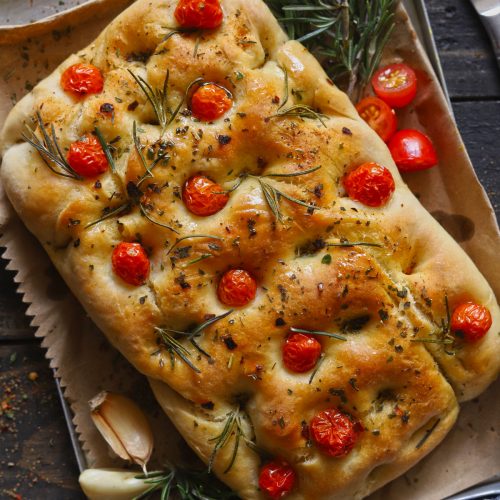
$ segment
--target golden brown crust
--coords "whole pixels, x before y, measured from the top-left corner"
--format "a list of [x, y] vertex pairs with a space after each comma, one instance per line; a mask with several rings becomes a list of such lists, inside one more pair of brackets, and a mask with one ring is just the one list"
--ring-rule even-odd
[[[207, 462], [229, 411], [241, 402], [244, 431], [267, 453], [286, 458], [298, 472], [298, 486], [289, 498], [361, 498], [406, 470], [438, 444], [452, 426], [458, 411], [457, 401], [477, 396], [497, 375], [499, 367], [499, 310], [490, 288], [469, 259], [416, 200], [401, 179], [385, 145], [359, 117], [347, 97], [330, 82], [317, 62], [299, 43], [289, 42], [260, 0], [223, 0], [225, 20], [220, 30], [201, 34], [176, 34], [165, 40], [165, 26], [173, 26], [174, 1], [139, 1], [117, 18], [92, 45], [66, 61], [14, 108], [4, 128], [2, 177], [8, 196], [30, 230], [39, 238], [66, 281], [111, 342], [150, 380], [160, 403], [195, 451]], [[160, 130], [150, 106], [127, 69], [144, 78], [155, 88], [160, 87], [169, 68], [171, 101], [178, 102], [188, 85], [198, 77], [223, 83], [233, 92], [234, 106], [225, 118], [210, 124], [197, 122], [187, 113], [181, 113], [163, 136], [170, 160], [156, 169], [147, 196], [155, 219], [174, 228], [180, 235], [207, 234], [218, 238], [191, 239], [169, 252], [178, 235], [145, 219], [136, 206], [87, 229], [104, 212], [127, 203], [126, 186], [145, 173], [132, 141], [133, 121], [137, 122], [141, 143], [157, 149]], [[98, 125], [106, 140], [115, 146], [117, 174], [105, 173], [97, 183], [62, 178], [50, 172], [36, 152], [21, 137], [24, 122], [28, 123], [38, 110], [46, 123], [53, 123], [63, 148]], [[211, 358], [192, 353], [192, 362], [202, 371], [198, 374], [177, 358], [172, 368], [169, 355], [158, 346], [155, 326], [183, 329], [229, 310], [217, 300], [215, 290], [219, 275], [230, 267], [241, 265], [253, 273], [260, 283], [255, 301], [205, 330], [198, 342]], [[178, 195], [186, 178], [203, 171], [228, 190], [244, 171], [255, 175], [298, 172], [318, 166], [322, 168], [304, 176], [269, 180], [287, 194], [319, 206], [314, 212], [281, 199], [284, 224], [275, 222], [256, 179], [248, 177], [232, 195], [226, 207], [214, 216], [199, 219], [186, 211]], [[491, 332], [481, 341], [447, 355], [444, 345], [413, 342], [430, 336], [446, 316], [445, 295], [451, 308], [468, 299], [487, 305], [494, 317]], [[307, 444], [302, 425], [328, 406], [338, 406], [361, 421], [366, 430], [348, 457], [331, 459]], [[281, 346], [290, 326], [331, 331], [345, 328], [364, 317], [360, 331], [347, 332], [348, 340], [321, 339], [326, 357], [315, 376], [291, 374], [281, 363]], [[386, 208], [371, 209], [345, 197], [340, 180], [347, 169], [372, 160], [392, 170], [397, 190]], [[251, 448], [241, 444], [234, 467], [225, 474], [234, 439], [216, 455], [214, 470], [244, 498], [261, 498], [257, 485], [259, 457]], [[144, 286], [130, 287], [112, 273], [110, 255], [117, 242], [138, 240], [150, 251], [152, 276]], [[62, 92], [59, 85], [61, 71], [78, 61], [90, 62], [103, 70], [106, 85], [102, 93], [78, 101]], [[324, 121], [274, 116], [284, 97], [284, 69], [289, 77], [290, 103], [308, 104], [324, 113]], [[344, 240], [377, 243], [383, 247], [326, 248], [323, 242]], [[113, 103], [114, 119], [100, 113], [102, 103]], [[416, 446], [436, 421], [435, 431], [421, 446]], [[194, 265], [188, 263], [209, 251], [213, 256]], [[321, 262], [326, 252], [333, 258], [329, 266]], [[230, 350], [226, 341], [229, 335], [236, 347]]]

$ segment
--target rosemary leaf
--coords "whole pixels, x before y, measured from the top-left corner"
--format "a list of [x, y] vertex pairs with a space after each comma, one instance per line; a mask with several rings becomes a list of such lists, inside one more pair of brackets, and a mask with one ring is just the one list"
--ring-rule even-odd
[[310, 377], [308, 383], [308, 385], [311, 385], [319, 369], [325, 358], [325, 354], [323, 353], [321, 353], [320, 357], [317, 363], [315, 368]]
[[344, 336], [339, 334], [321, 331], [309, 330], [307, 330], [293, 327], [289, 329], [293, 332], [313, 335], [317, 335], [329, 337], [337, 339], [338, 340], [345, 341], [349, 340]]
[[202, 255], [195, 259], [190, 261], [186, 264], [186, 267], [194, 264], [209, 258], [213, 257], [213, 254], [202, 254]]
[[107, 219], [115, 216], [129, 209], [130, 209], [130, 203], [126, 202], [128, 203], [123, 204], [112, 210], [106, 213], [98, 219], [86, 225], [84, 228], [85, 229], [89, 228]]
[[116, 167], [108, 144], [105, 140], [99, 128], [96, 126], [94, 130], [94, 132], [98, 139], [104, 152], [110, 166], [112, 172], [115, 173], [116, 171]]
[[195, 235], [190, 235], [179, 238], [176, 241], [168, 250], [167, 252], [167, 256], [171, 253], [174, 248], [180, 243], [185, 240], [193, 238], [206, 238], [210, 239], [223, 240], [223, 238], [218, 236], [209, 235], [201, 234], [193, 234]]
[[275, 173], [267, 174], [261, 177], [284, 177], [282, 178], [293, 177], [302, 176], [316, 171], [322, 168], [322, 166], [319, 166], [309, 169], [292, 173]]
[[139, 207], [142, 215], [146, 217], [150, 222], [158, 226], [169, 230], [177, 234], [180, 234], [177, 230], [166, 224], [164, 224], [154, 219], [149, 215], [145, 206], [141, 203], [139, 203]]
[[326, 246], [329, 247], [348, 247], [361, 246], [372, 247], [383, 248], [383, 245], [378, 243], [364, 242], [350, 242], [328, 243], [327, 241]]
[[421, 448], [423, 445], [434, 431], [439, 423], [441, 419], [439, 417], [434, 424], [433, 423], [432, 427], [426, 430], [424, 435], [421, 440], [417, 443], [416, 448], [417, 449]]

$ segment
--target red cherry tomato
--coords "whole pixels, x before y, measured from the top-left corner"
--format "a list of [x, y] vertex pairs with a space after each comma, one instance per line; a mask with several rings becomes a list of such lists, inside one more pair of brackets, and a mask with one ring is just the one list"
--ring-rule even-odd
[[310, 421], [310, 429], [311, 437], [326, 454], [333, 457], [339, 457], [347, 455], [353, 449], [358, 437], [357, 427], [347, 415], [334, 408], [323, 410]]
[[372, 78], [372, 85], [374, 90], [377, 95], [390, 106], [394, 108], [401, 108], [409, 104], [415, 97], [417, 90], [417, 78], [413, 69], [404, 64], [392, 64], [378, 70]]
[[359, 102], [356, 106], [356, 108], [361, 117], [366, 121], [371, 128], [375, 130], [385, 143], [393, 136], [397, 129], [397, 119], [394, 110], [389, 107], [384, 101], [375, 97], [367, 97]]
[[285, 341], [283, 348], [283, 361], [286, 367], [291, 371], [299, 373], [304, 373], [314, 368], [321, 354], [322, 349], [321, 345], [313, 336], [300, 333], [292, 333]]
[[451, 319], [450, 327], [452, 332], [458, 336], [469, 342], [476, 342], [485, 336], [492, 324], [492, 318], [490, 312], [486, 307], [470, 302], [466, 302], [454, 309]]
[[232, 106], [232, 100], [231, 95], [228, 90], [214, 83], [208, 83], [199, 87], [193, 94], [191, 98], [191, 111], [194, 117], [202, 121], [212, 121], [217, 119], [224, 115]]
[[113, 271], [123, 280], [130, 285], [139, 286], [145, 283], [150, 271], [150, 263], [147, 255], [143, 247], [138, 243], [120, 242], [115, 248], [112, 255], [112, 261]]
[[94, 177], [103, 173], [108, 169], [108, 161], [99, 140], [91, 134], [87, 134], [80, 140], [73, 142], [70, 146], [67, 157], [67, 161], [72, 168], [80, 175], [84, 177]]
[[437, 155], [431, 140], [424, 134], [416, 130], [410, 129], [397, 131], [390, 140], [388, 144], [389, 149], [394, 160], [399, 169], [404, 172], [410, 172], [428, 169], [436, 165], [438, 161]]
[[223, 13], [220, 5], [219, 0], [180, 0], [177, 6], [174, 14], [177, 21], [182, 27], [200, 29], [215, 29], [221, 25], [223, 17]]
[[184, 185], [182, 195], [184, 204], [189, 211], [199, 216], [209, 216], [214, 214], [221, 210], [226, 204], [229, 199], [228, 194], [224, 193], [223, 187], [206, 177], [201, 175], [196, 175], [187, 180]]
[[392, 175], [388, 169], [374, 162], [369, 162], [361, 165], [347, 174], [344, 178], [343, 183], [349, 197], [368, 206], [375, 207], [379, 207], [387, 203], [395, 189], [395, 184]]
[[71, 66], [62, 73], [60, 81], [62, 88], [67, 92], [71, 93], [77, 97], [81, 97], [90, 94], [96, 94], [102, 91], [104, 84], [102, 73], [98, 68], [90, 64], [79, 63]]
[[259, 477], [259, 488], [263, 491], [272, 499], [277, 499], [286, 496], [293, 488], [296, 478], [295, 470], [285, 461], [273, 461], [268, 463], [261, 469]]
[[236, 307], [243, 307], [255, 298], [257, 287], [256, 281], [247, 271], [239, 269], [233, 269], [226, 272], [222, 277], [219, 283], [217, 292], [220, 301], [227, 306]]

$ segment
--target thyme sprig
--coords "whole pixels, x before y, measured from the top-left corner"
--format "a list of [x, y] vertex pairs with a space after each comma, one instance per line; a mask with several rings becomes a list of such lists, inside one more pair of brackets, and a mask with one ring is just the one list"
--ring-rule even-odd
[[316, 55], [320, 57], [329, 76], [346, 91], [353, 101], [358, 101], [357, 97], [362, 89], [369, 81], [379, 63], [383, 50], [394, 27], [394, 12], [397, 0], [265, 0], [284, 26], [290, 38], [300, 40]]
[[163, 85], [161, 89], [155, 89], [141, 76], [135, 75], [129, 68], [129, 72], [136, 82], [152, 106], [163, 134], [168, 126], [175, 120], [191, 89], [195, 85], [203, 82], [203, 78], [198, 78], [191, 82], [186, 89], [183, 96], [173, 110], [169, 103], [169, 89], [168, 87], [170, 75], [170, 71], [167, 69], [164, 80]]
[[161, 500], [167, 500], [174, 497], [183, 500], [235, 500], [239, 498], [238, 496], [221, 483], [212, 475], [204, 471], [191, 471], [167, 465], [164, 471], [156, 471], [135, 476], [136, 479], [140, 479], [150, 486], [146, 491], [135, 497], [131, 500], [144, 500], [159, 492]]
[[297, 333], [302, 333], [311, 335], [315, 335], [324, 336], [337, 339], [338, 340], [345, 341], [349, 340], [344, 335], [340, 335], [340, 334], [322, 331], [313, 330], [309, 330], [298, 328], [293, 327], [289, 329], [292, 330], [290, 331]]
[[250, 178], [256, 179], [259, 183], [266, 201], [275, 218], [281, 223], [283, 223], [284, 218], [280, 208], [280, 199], [283, 198], [291, 202], [305, 207], [312, 210], [319, 210], [318, 206], [306, 203], [283, 192], [264, 180], [267, 178], [282, 177], [284, 178], [302, 176], [316, 171], [323, 167], [318, 166], [300, 172], [290, 173], [273, 173], [260, 176], [247, 173], [241, 174], [235, 184], [227, 191], [224, 193], [229, 193], [234, 191], [242, 184], [245, 179]]
[[68, 163], [60, 147], [55, 131], [54, 125], [52, 123], [50, 136], [46, 130], [43, 121], [39, 112], [37, 110], [36, 115], [36, 124], [42, 136], [42, 140], [37, 136], [34, 130], [27, 126], [22, 135], [23, 139], [36, 149], [44, 162], [53, 173], [60, 176], [77, 180], [83, 180], [83, 177], [78, 174]]
[[234, 434], [234, 443], [232, 453], [229, 461], [223, 473], [227, 473], [232, 467], [236, 459], [241, 439], [243, 438], [248, 445], [253, 444], [253, 441], [247, 438], [242, 424], [242, 413], [239, 406], [226, 414], [226, 422], [223, 429], [219, 435], [209, 440], [211, 442], [215, 442], [215, 445], [209, 459], [208, 468], [208, 472], [210, 473], [213, 467], [214, 461], [219, 450], [225, 446]]
[[[170, 357], [172, 369], [175, 367], [175, 355], [179, 356], [181, 360], [197, 373], [202, 373], [190, 360], [191, 354], [179, 341], [179, 338], [186, 337], [199, 353], [210, 359], [212, 359], [209, 353], [202, 349], [195, 339], [200, 336], [206, 328], [230, 315], [233, 311], [232, 309], [222, 314], [210, 318], [198, 325], [196, 325], [185, 331], [177, 330], [164, 327], [154, 327], [162, 346], [168, 351]], [[157, 350], [153, 355], [159, 352]]]

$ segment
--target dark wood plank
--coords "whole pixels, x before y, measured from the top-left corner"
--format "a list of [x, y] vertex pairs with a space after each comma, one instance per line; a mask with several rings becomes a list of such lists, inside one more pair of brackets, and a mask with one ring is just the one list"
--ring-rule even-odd
[[471, 98], [500, 97], [500, 76], [486, 32], [469, 0], [425, 0], [448, 87], [451, 97], [460, 99]]
[[82, 498], [77, 482], [78, 472], [70, 442], [66, 425], [56, 393], [52, 372], [37, 341], [30, 344], [15, 345], [0, 345], [0, 451], [0, 498], [16, 498], [14, 494], [19, 494], [22, 498], [78, 499]]
[[500, 100], [491, 102], [454, 102], [453, 106], [458, 126], [476, 172], [492, 203], [498, 219], [500, 216], [500, 164], [498, 160], [498, 143], [500, 136]]
[[7, 261], [0, 259], [0, 281], [2, 293], [0, 293], [0, 340], [19, 340], [32, 339], [34, 334], [34, 329], [30, 327], [30, 319], [25, 314], [27, 306], [22, 303], [21, 296], [16, 291], [17, 287], [14, 283], [14, 279], [15, 273], [6, 270]]

